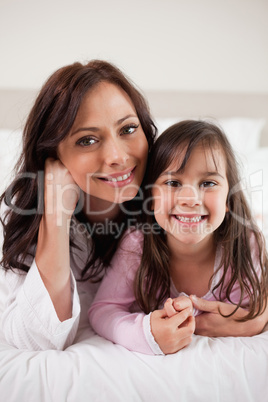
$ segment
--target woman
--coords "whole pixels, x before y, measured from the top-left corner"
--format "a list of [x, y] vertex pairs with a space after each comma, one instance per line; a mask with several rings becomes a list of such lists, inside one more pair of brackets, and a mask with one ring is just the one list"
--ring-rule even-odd
[[[24, 131], [23, 150], [18, 166], [18, 174], [15, 180], [1, 197], [1, 202], [5, 201], [9, 208], [3, 220], [4, 236], [2, 265], [8, 271], [7, 280], [10, 286], [10, 297], [3, 318], [3, 327], [8, 342], [19, 348], [41, 349], [54, 348], [61, 349], [72, 343], [77, 329], [80, 307], [76, 295], [76, 284], [70, 268], [76, 273], [76, 279], [101, 277], [102, 269], [107, 267], [123, 232], [127, 226], [128, 217], [133, 221], [138, 212], [138, 202], [129, 205], [139, 190], [145, 171], [148, 151], [153, 142], [156, 130], [144, 99], [134, 86], [115, 66], [103, 61], [92, 61], [86, 65], [78, 63], [59, 69], [45, 83], [30, 113]], [[11, 268], [16, 268], [21, 275], [15, 275]]]

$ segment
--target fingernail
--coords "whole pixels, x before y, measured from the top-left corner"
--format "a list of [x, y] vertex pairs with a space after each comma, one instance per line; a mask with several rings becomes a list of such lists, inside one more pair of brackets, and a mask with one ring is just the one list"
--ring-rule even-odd
[[167, 300], [167, 302], [172, 303], [172, 298], [169, 297]]

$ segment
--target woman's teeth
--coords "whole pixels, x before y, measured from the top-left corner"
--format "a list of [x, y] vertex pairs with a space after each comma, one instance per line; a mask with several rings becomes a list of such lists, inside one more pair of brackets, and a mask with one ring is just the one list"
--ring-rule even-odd
[[177, 219], [182, 222], [188, 222], [186, 223], [190, 222], [188, 223], [193, 222], [200, 222], [202, 218], [201, 216], [191, 217], [193, 218], [182, 216], [176, 216]]
[[107, 178], [107, 180], [113, 182], [117, 182], [125, 180], [130, 177], [130, 176], [132, 172], [129, 172], [129, 173], [122, 176], [119, 176], [115, 178], [116, 177], [111, 178]]

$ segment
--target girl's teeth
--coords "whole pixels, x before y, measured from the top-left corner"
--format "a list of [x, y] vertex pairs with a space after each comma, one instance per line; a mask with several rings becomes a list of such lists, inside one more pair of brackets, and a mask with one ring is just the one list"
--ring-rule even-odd
[[182, 216], [177, 216], [177, 219], [182, 222], [197, 222], [201, 221], [202, 217], [200, 216], [195, 217], [191, 218]]
[[129, 173], [122, 176], [118, 176], [117, 178], [108, 179], [108, 181], [117, 182], [125, 180], [129, 177], [130, 177], [131, 173], [130, 171]]

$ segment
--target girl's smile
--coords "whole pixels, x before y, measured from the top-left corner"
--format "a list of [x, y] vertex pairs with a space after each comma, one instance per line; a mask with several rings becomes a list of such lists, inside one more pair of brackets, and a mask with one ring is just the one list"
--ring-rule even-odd
[[180, 222], [184, 223], [185, 224], [191, 225], [192, 224], [196, 224], [200, 222], [205, 219], [206, 219], [206, 216], [202, 215], [196, 215], [190, 214], [188, 215], [174, 215], [174, 218]]
[[[179, 214], [181, 215], [173, 215], [173, 219], [176, 221], [171, 223], [173, 232], [175, 228], [175, 230], [185, 234], [188, 233], [200, 233], [205, 230], [205, 225], [207, 224], [208, 216], [209, 215], [205, 215], [189, 214], [185, 215]], [[180, 226], [175, 226], [178, 225]]]

